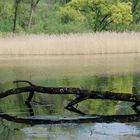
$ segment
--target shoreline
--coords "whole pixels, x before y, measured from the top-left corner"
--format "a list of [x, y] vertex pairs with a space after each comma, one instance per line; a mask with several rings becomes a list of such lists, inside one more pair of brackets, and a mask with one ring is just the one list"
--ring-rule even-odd
[[44, 34], [36, 35], [24, 35], [14, 36], [8, 37], [10, 36], [4, 37], [0, 37], [0, 55], [92, 55], [113, 54], [121, 54], [136, 53], [140, 53], [140, 33], [131, 32], [129, 33], [123, 32], [125, 33], [105, 32], [98, 32], [96, 33], [86, 33], [72, 34], [52, 35], [42, 35]]
[[59, 56], [57, 57], [62, 56], [102, 56], [107, 55], [105, 56], [110, 55], [132, 55], [130, 54], [135, 55], [136, 53], [136, 55], [140, 54], [140, 52], [124, 52], [120, 53], [122, 52], [118, 53], [117, 52], [115, 53], [101, 53], [87, 54], [0, 54], [0, 57], [5, 56], [12, 57], [16, 56], [18, 57], [22, 56], [20, 57], [24, 56], [22, 57], [26, 56], [24, 57], [28, 56], [37, 57], [35, 56], [39, 57], [52, 56], [52, 57], [55, 56]]

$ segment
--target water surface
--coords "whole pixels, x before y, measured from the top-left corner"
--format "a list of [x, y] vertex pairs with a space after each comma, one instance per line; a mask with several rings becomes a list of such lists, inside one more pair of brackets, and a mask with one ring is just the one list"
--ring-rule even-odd
[[[17, 80], [28, 80], [38, 85], [48, 86], [52, 86], [77, 87], [83, 89], [103, 91], [111, 91], [123, 93], [132, 93], [133, 86], [139, 95], [140, 89], [140, 64], [139, 62], [140, 58], [140, 54], [123, 54], [119, 55], [94, 55], [86, 56], [80, 55], [70, 56], [0, 56], [0, 90], [3, 91], [17, 86], [11, 82]], [[52, 140], [67, 139], [83, 140], [88, 139], [111, 140], [113, 139], [118, 140], [131, 140], [133, 139], [138, 140], [140, 135], [140, 122], [128, 123], [105, 123], [107, 122], [100, 123], [76, 124], [40, 125], [36, 125], [32, 126], [30, 125], [11, 122], [1, 118], [0, 121], [0, 135], [2, 140], [13, 140], [17, 139], [24, 140], [44, 140], [48, 139]], [[27, 94], [10, 96], [0, 100], [0, 112], [3, 112], [13, 116], [29, 117], [32, 115], [39, 118], [54, 118], [79, 117], [79, 114], [73, 113], [63, 108], [75, 97], [67, 94], [67, 96], [61, 95], [45, 95], [36, 93], [33, 99], [32, 105], [33, 113], [35, 114], [31, 114], [30, 109], [24, 104]], [[102, 115], [125, 114], [131, 114], [135, 113], [131, 108], [132, 103], [119, 102], [115, 101], [88, 100], [78, 104], [77, 108], [86, 113], [87, 114], [98, 114]], [[21, 84], [18, 86], [24, 86], [28, 84]]]

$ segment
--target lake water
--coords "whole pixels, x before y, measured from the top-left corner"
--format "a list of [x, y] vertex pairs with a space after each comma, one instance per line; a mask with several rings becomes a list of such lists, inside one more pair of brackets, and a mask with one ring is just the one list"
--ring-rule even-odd
[[[108, 91], [124, 93], [132, 93], [132, 88], [135, 87], [136, 93], [140, 94], [140, 54], [122, 54], [118, 55], [112, 54], [114, 55], [94, 55], [86, 56], [80, 55], [70, 56], [0, 56], [0, 91], [4, 91], [17, 86], [11, 81], [18, 80], [28, 80], [37, 85], [59, 87], [77, 87], [83, 89], [102, 91]], [[140, 134], [140, 122], [115, 122], [89, 123], [73, 123], [51, 124], [32, 125], [5, 120], [1, 115], [0, 120], [0, 139], [3, 140], [60, 140], [64, 139], [69, 140], [133, 140], [139, 140]], [[74, 118], [81, 117], [79, 114], [69, 111], [63, 108], [75, 97], [71, 95], [47, 95], [36, 93], [31, 104], [32, 108], [27, 107], [24, 102], [27, 96], [27, 92], [25, 94], [9, 96], [0, 100], [0, 113], [5, 113], [11, 116], [43, 118]], [[132, 103], [123, 102], [117, 101], [87, 100], [78, 104], [77, 109], [87, 114], [112, 115], [120, 114], [121, 115], [127, 115], [136, 113], [131, 108]], [[18, 85], [21, 86], [26, 86], [26, 83]]]

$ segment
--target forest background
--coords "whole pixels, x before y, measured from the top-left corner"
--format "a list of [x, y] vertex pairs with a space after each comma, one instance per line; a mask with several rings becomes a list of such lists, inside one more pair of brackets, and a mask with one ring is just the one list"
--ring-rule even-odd
[[49, 34], [54, 34], [75, 33], [92, 32], [109, 31], [118, 32], [131, 31], [135, 31], [140, 32], [140, 0], [4, 0], [0, 0], [0, 34], [15, 32], [13, 33], [19, 33], [38, 34], [42, 33]]

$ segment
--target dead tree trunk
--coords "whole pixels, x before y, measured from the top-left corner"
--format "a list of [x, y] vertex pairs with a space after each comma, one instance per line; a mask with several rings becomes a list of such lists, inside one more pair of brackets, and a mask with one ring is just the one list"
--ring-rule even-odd
[[[58, 87], [47, 87], [39, 86], [35, 85], [28, 81], [18, 80], [20, 81], [14, 81], [15, 83], [24, 82], [28, 83], [30, 85], [25, 87], [20, 87], [13, 89], [8, 90], [0, 93], [0, 99], [11, 95], [23, 93], [30, 93], [28, 99], [27, 98], [26, 103], [30, 103], [34, 94], [34, 92], [42, 93], [47, 94], [69, 94], [78, 95], [78, 97], [71, 101], [66, 107], [66, 108], [70, 109], [72, 107], [76, 104], [78, 104], [78, 103], [88, 99], [99, 99], [108, 100], [125, 101], [132, 102], [136, 103], [132, 106], [133, 109], [137, 109], [137, 105], [138, 107], [140, 104], [140, 95], [127, 93], [123, 93], [107, 92], [109, 91], [105, 92], [93, 91], [84, 90], [77, 88]], [[138, 114], [138, 111], [137, 112]]]
[[112, 100], [116, 100], [132, 102], [140, 102], [140, 95], [128, 93], [120, 93], [105, 91], [107, 92], [93, 91], [85, 90], [77, 88], [58, 87], [47, 87], [39, 86], [35, 85], [28, 81], [18, 80], [20, 81], [14, 81], [14, 83], [25, 82], [26, 82], [31, 85], [28, 86], [15, 88], [0, 93], [0, 99], [11, 95], [18, 94], [26, 92], [37, 92], [47, 94], [68, 94], [79, 95], [79, 97], [75, 99], [77, 100], [72, 102], [71, 103], [72, 106], [75, 102], [75, 104], [82, 101], [82, 100], [91, 99], [102, 99], [107, 100], [105, 99]]

